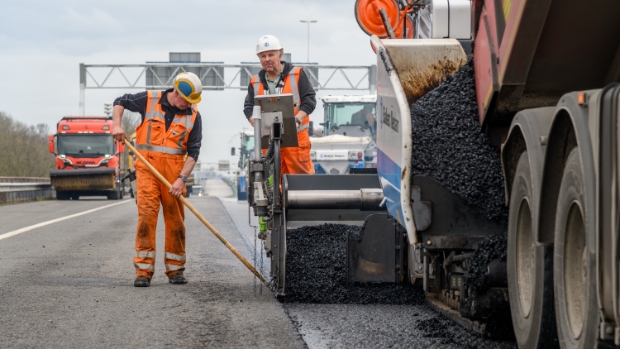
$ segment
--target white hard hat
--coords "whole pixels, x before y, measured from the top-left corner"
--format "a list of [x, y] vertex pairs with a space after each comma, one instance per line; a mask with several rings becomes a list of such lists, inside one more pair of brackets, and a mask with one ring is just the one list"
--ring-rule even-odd
[[174, 87], [176, 91], [180, 94], [183, 99], [192, 104], [199, 103], [201, 100], [202, 84], [198, 76], [191, 72], [181, 72], [176, 76], [174, 83]]
[[281, 50], [283, 49], [279, 41], [275, 36], [271, 35], [265, 35], [260, 38], [259, 39], [256, 46], [256, 53], [257, 55], [261, 53], [261, 52], [275, 50]]

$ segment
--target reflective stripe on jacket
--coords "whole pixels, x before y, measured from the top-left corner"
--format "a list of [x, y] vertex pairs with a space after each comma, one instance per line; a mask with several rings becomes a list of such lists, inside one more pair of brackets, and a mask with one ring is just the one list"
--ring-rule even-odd
[[[302, 67], [295, 67], [290, 70], [286, 77], [283, 81], [284, 85], [281, 92], [283, 94], [292, 94], [294, 102], [294, 114], [296, 115], [298, 112], [301, 101], [300, 102], [299, 88], [298, 84]], [[258, 75], [254, 75], [251, 79], [250, 83], [253, 87], [255, 96], [269, 94], [269, 91], [265, 89]], [[303, 124], [308, 124], [310, 120], [309, 116], [304, 120]]]
[[187, 143], [197, 115], [198, 109], [197, 105], [192, 105], [192, 115], [176, 114], [167, 131], [165, 125], [165, 114], [159, 101], [162, 95], [162, 91], [148, 91], [148, 97], [144, 121], [136, 128], [136, 149], [145, 151], [165, 153], [175, 155], [185, 155], [187, 152]]

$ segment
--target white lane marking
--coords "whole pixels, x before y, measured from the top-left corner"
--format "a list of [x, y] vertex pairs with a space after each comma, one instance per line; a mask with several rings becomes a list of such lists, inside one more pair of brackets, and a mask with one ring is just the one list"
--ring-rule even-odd
[[133, 200], [123, 200], [125, 201], [115, 203], [85, 211], [67, 216], [51, 220], [33, 225], [16, 230], [0, 235], [0, 240], [2, 240], [25, 232], [48, 225], [69, 219], [73, 218], [107, 208], [129, 202], [133, 202]]

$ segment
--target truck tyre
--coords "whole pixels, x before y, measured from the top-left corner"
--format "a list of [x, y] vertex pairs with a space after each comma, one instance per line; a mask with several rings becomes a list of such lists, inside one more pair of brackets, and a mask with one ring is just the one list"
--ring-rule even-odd
[[532, 210], [531, 206], [533, 194], [530, 165], [528, 152], [524, 151], [520, 157], [516, 169], [511, 191], [508, 231], [507, 269], [509, 298], [514, 332], [519, 348], [559, 348], [555, 321], [553, 291], [553, 248], [534, 245]]
[[593, 216], [587, 217], [585, 209], [585, 182], [578, 148], [574, 148], [569, 155], [564, 170], [558, 199], [555, 226], [554, 286], [558, 336], [562, 348], [571, 349], [581, 349], [596, 348], [599, 321], [597, 300], [595, 267], [596, 259], [594, 246], [588, 246], [586, 238], [587, 224], [594, 224], [595, 220]]
[[68, 193], [64, 191], [58, 191], [57, 190], [56, 195], [57, 200], [69, 200], [70, 198], [69, 193]]
[[107, 199], [110, 200], [118, 200], [121, 198], [120, 191], [116, 190], [112, 190], [114, 191], [109, 191], [107, 194]]

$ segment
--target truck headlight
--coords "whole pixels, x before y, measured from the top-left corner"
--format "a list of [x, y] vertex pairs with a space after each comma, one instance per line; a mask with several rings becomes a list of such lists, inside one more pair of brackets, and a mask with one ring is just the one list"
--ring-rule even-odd
[[66, 156], [64, 155], [60, 155], [58, 156], [63, 162], [63, 163], [72, 165], [72, 163], [70, 159], [66, 158]]

